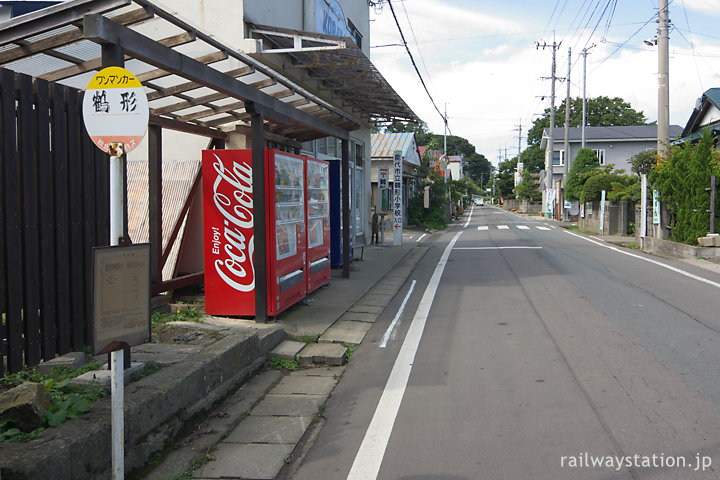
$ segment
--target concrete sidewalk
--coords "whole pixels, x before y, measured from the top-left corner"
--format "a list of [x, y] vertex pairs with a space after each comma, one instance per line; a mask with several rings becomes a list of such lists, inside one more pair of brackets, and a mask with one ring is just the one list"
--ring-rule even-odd
[[251, 321], [216, 317], [209, 318], [206, 322], [221, 328], [257, 330], [280, 328], [286, 333], [286, 339], [268, 356], [298, 361], [300, 369], [296, 371], [265, 370], [228, 397], [199, 424], [193, 428], [193, 432], [144, 477], [150, 479], [186, 478], [191, 473], [193, 478], [208, 479], [233, 478], [275, 479], [281, 471], [301, 462], [305, 447], [323, 425], [322, 411], [333, 389], [343, 374], [347, 346], [361, 343], [367, 331], [402, 285], [429, 248], [416, 242], [419, 234], [411, 231], [406, 233], [403, 246], [365, 246], [362, 259], [352, 262], [350, 279], [341, 278], [341, 271], [334, 271], [331, 283], [312, 294], [308, 302], [297, 305], [267, 325], [258, 325]]

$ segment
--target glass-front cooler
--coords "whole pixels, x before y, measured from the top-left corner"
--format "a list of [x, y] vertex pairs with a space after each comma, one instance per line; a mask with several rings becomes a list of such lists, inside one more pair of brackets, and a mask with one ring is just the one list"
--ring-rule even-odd
[[308, 293], [330, 282], [330, 214], [329, 191], [329, 168], [327, 162], [306, 156], [306, 203], [307, 247], [307, 256], [306, 271]]

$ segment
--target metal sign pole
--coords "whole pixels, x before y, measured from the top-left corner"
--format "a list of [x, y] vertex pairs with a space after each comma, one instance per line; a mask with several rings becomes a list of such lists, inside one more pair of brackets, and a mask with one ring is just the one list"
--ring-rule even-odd
[[[120, 349], [110, 352], [111, 382], [111, 418], [112, 448], [112, 480], [124, 480], [124, 350]], [[110, 160], [110, 242], [111, 246], [118, 246], [124, 234], [124, 210], [122, 144], [113, 144], [110, 149], [111, 153]]]

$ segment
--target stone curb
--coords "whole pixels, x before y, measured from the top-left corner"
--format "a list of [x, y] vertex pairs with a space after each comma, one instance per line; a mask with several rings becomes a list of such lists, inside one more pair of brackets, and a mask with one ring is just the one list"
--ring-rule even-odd
[[[153, 375], [127, 386], [125, 393], [125, 473], [144, 467], [154, 453], [161, 450], [179, 435], [186, 421], [205, 410], [240, 385], [255, 371], [265, 363], [267, 354], [284, 336], [283, 330], [275, 330], [260, 338], [256, 332], [249, 336], [231, 335], [176, 364], [164, 368], [161, 375]], [[111, 477], [111, 454], [110, 399], [107, 397], [94, 403], [91, 412], [41, 433], [36, 439], [26, 443], [7, 443], [0, 445], [2, 460], [0, 476], [5, 479], [21, 478], [28, 479], [80, 480]]]

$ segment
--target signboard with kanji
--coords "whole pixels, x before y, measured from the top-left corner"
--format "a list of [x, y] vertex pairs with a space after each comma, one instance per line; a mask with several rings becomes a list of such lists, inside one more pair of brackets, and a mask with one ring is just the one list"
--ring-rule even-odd
[[402, 177], [402, 156], [400, 151], [394, 151], [393, 174], [393, 198], [392, 203], [393, 219], [394, 245], [402, 245], [403, 219]]
[[115, 143], [122, 143], [125, 154], [137, 147], [146, 133], [149, 116], [149, 111], [147, 97], [139, 80], [129, 71], [120, 67], [109, 67], [100, 71], [92, 78], [87, 87], [84, 95], [82, 108], [85, 127], [92, 140], [101, 150], [108, 152], [109, 145]]
[[378, 188], [388, 188], [389, 169], [380, 167], [378, 169]]

